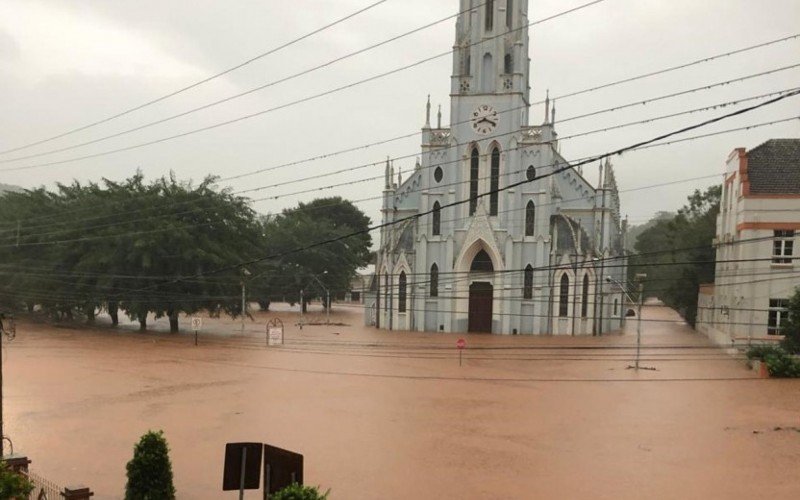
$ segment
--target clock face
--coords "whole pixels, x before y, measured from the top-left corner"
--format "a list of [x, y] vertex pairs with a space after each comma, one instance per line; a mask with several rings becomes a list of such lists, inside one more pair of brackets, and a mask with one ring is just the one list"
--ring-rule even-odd
[[483, 104], [474, 110], [472, 116], [472, 127], [475, 132], [481, 135], [486, 135], [494, 131], [497, 126], [499, 121], [496, 110], [490, 106]]

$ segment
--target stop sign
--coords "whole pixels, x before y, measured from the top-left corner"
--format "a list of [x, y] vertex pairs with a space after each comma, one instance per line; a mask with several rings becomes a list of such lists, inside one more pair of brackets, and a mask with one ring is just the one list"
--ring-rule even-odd
[[466, 345], [466, 343], [464, 339], [463, 338], [459, 338], [456, 343], [456, 347], [459, 349], [464, 349]]

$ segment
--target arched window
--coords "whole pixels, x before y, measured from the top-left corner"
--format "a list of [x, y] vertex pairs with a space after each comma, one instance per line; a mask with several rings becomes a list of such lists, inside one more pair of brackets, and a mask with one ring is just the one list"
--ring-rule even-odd
[[486, 14], [485, 19], [486, 17], [485, 27], [486, 31], [492, 31], [493, 27], [494, 0], [487, 0], [485, 6], [486, 10]]
[[559, 297], [559, 316], [564, 317], [568, 316], [569, 285], [569, 278], [566, 273], [562, 275], [560, 282]]
[[582, 298], [581, 313], [581, 317], [586, 318], [588, 315], [589, 291], [589, 275], [585, 273], [583, 281]]
[[434, 263], [431, 267], [430, 272], [430, 297], [438, 297], [439, 272], [437, 264]]
[[532, 200], [528, 201], [525, 212], [525, 236], [533, 236], [535, 227], [535, 206]]
[[529, 263], [524, 270], [523, 296], [524, 299], [532, 299], [533, 295], [533, 268]]
[[440, 205], [438, 201], [436, 201], [433, 206], [432, 219], [432, 235], [441, 235], [441, 218]]
[[466, 54], [465, 65], [465, 70], [464, 74], [467, 76], [471, 76], [471, 58], [470, 54]]
[[470, 270], [480, 272], [491, 272], [494, 270], [492, 261], [489, 255], [485, 250], [481, 250], [474, 258], [472, 262]]
[[486, 53], [483, 58], [482, 75], [481, 74], [482, 82], [481, 91], [484, 93], [490, 93], [494, 92], [496, 82], [494, 72], [492, 55], [490, 53]]
[[618, 299], [614, 299], [613, 315], [616, 316], [618, 315]]
[[514, 72], [513, 65], [513, 60], [512, 55], [509, 53], [505, 55], [504, 60], [504, 73], [506, 74], [510, 74]]
[[401, 272], [399, 277], [398, 298], [398, 312], [406, 312], [407, 286], [407, 280], [405, 272]]
[[498, 213], [499, 184], [500, 170], [500, 154], [498, 148], [495, 147], [492, 151], [491, 156], [490, 192], [490, 215], [497, 215]]
[[506, 11], [506, 25], [510, 30], [513, 26], [513, 8], [514, 10], [513, 0], [507, 0]]
[[470, 175], [469, 194], [470, 198], [469, 207], [469, 214], [472, 215], [475, 213], [477, 206], [479, 171], [479, 155], [477, 147], [472, 149], [470, 164]]

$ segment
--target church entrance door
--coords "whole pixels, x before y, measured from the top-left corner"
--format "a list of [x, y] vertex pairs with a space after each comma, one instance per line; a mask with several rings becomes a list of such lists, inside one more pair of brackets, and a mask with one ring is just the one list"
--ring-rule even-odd
[[469, 296], [469, 305], [468, 328], [468, 332], [487, 333], [491, 333], [492, 329], [493, 297], [493, 287], [491, 283], [487, 282], [475, 282], [470, 285]]

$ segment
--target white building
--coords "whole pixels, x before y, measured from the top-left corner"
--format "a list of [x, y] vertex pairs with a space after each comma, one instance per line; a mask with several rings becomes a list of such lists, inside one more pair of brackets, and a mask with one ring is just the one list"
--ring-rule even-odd
[[[555, 102], [547, 104], [542, 125], [529, 125], [530, 73], [527, 0], [492, 0], [464, 13], [475, 2], [461, 0], [461, 14], [457, 20], [451, 84], [450, 128], [442, 127], [440, 110], [435, 128], [431, 123], [430, 101], [422, 133], [421, 158], [404, 179], [394, 173], [394, 165], [387, 161], [382, 211], [382, 222], [404, 221], [382, 229], [374, 287], [366, 302], [366, 322], [382, 328], [433, 331], [579, 335], [607, 332], [620, 327], [623, 314], [621, 292], [611, 279], [624, 282], [623, 232], [617, 187], [611, 164], [600, 164], [598, 188], [593, 187], [578, 168], [552, 174], [554, 170], [569, 163], [561, 156], [555, 126]], [[508, 190], [503, 187], [526, 179], [531, 181]], [[447, 206], [462, 199], [470, 202]]]
[[714, 287], [702, 287], [698, 302], [698, 328], [721, 345], [781, 339], [781, 325], [787, 320], [786, 303], [800, 282], [800, 276], [795, 268], [796, 258], [796, 235], [800, 227], [800, 139], [774, 139], [748, 151], [743, 148], [735, 149], [728, 158], [715, 241], [718, 245]]

